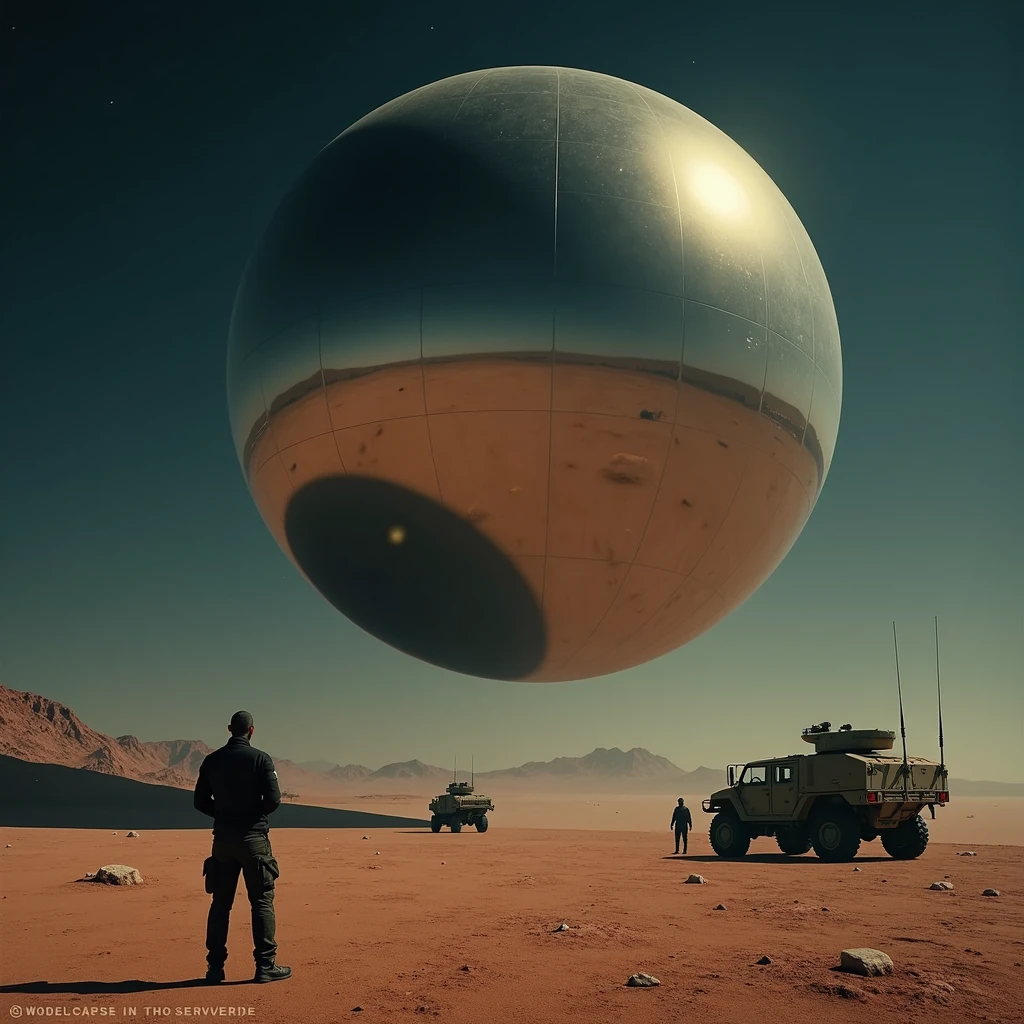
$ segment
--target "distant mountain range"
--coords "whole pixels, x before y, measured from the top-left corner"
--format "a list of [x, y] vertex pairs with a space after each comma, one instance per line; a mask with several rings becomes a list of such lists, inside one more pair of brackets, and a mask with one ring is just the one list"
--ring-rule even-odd
[[[113, 738], [87, 727], [69, 707], [45, 697], [0, 686], [0, 754], [30, 762], [56, 764], [163, 786], [192, 789], [202, 760], [213, 749], [200, 740], [141, 741], [131, 734]], [[486, 784], [572, 784], [592, 790], [599, 784], [630, 791], [708, 793], [725, 786], [725, 771], [704, 766], [686, 772], [667, 759], [638, 746], [629, 750], [598, 748], [581, 757], [559, 757], [547, 762], [529, 762], [516, 767], [477, 773], [475, 779]], [[323, 760], [297, 762], [274, 758], [283, 791], [294, 794], [311, 793], [322, 794], [334, 787], [417, 782], [428, 784], [432, 789], [452, 779], [452, 771], [416, 760], [391, 763], [375, 770], [358, 764], [339, 765]], [[993, 797], [1024, 796], [1024, 784], [949, 780], [953, 795]], [[458, 771], [457, 778], [468, 781], [469, 772]]]

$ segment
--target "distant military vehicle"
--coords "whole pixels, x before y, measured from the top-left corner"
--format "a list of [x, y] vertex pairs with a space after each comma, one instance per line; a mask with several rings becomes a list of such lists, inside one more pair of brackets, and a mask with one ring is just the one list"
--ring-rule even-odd
[[702, 804], [704, 812], [716, 814], [710, 826], [710, 843], [719, 857], [736, 858], [746, 855], [753, 837], [774, 836], [783, 854], [801, 855], [813, 848], [820, 859], [835, 862], [851, 860], [862, 843], [879, 838], [885, 851], [895, 859], [913, 859], [924, 853], [928, 840], [928, 828], [920, 813], [927, 805], [934, 819], [935, 806], [949, 802], [946, 766], [923, 758], [908, 758], [885, 753], [894, 747], [895, 732], [880, 730], [854, 730], [847, 724], [835, 732], [828, 722], [803, 730], [803, 739], [816, 747], [813, 754], [795, 754], [727, 766], [729, 787], [715, 793]]
[[429, 804], [429, 809], [432, 813], [430, 824], [432, 832], [438, 833], [445, 824], [454, 832], [460, 832], [464, 825], [474, 825], [479, 832], [485, 832], [489, 826], [486, 812], [494, 810], [494, 805], [488, 797], [474, 794], [474, 783], [458, 782], [454, 780], [448, 784], [446, 793], [433, 798]]

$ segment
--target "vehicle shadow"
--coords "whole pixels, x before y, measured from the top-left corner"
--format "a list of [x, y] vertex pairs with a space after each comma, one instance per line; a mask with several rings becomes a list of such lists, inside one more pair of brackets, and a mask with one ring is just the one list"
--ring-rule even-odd
[[53, 983], [42, 980], [24, 983], [0, 986], [0, 993], [36, 994], [41, 995], [57, 994], [104, 995], [122, 994], [202, 987], [211, 989], [253, 983], [252, 978], [216, 984], [209, 984], [202, 978], [163, 982], [135, 979], [116, 982], [80, 981]]
[[[824, 866], [834, 862], [823, 861], [812, 855], [795, 856], [779, 853], [775, 854], [748, 854], [740, 858], [722, 858], [715, 855], [666, 855], [661, 859], [700, 863], [739, 862], [747, 862], [776, 865], [783, 864], [816, 864]], [[857, 865], [867, 863], [895, 862], [889, 856], [865, 856], [855, 858], [851, 861], [841, 862]]]

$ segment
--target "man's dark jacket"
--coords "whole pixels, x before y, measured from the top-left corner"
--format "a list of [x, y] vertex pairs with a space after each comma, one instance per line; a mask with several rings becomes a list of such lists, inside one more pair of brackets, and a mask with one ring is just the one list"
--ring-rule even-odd
[[692, 827], [692, 818], [689, 809], [684, 805], [677, 805], [673, 812], [671, 823], [675, 828], [681, 831], [688, 827]]
[[268, 816], [281, 805], [281, 795], [277, 775], [271, 756], [253, 747], [246, 736], [232, 736], [224, 746], [210, 753], [201, 764], [194, 793], [194, 807], [214, 819], [213, 835], [228, 838], [243, 838], [269, 832]]

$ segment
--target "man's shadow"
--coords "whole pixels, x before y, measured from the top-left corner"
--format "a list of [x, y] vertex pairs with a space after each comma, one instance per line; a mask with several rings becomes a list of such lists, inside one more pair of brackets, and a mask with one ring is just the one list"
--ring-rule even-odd
[[250, 983], [254, 983], [251, 979], [211, 984], [200, 978], [167, 982], [149, 981], [136, 979], [116, 982], [78, 981], [55, 983], [36, 981], [4, 986], [0, 986], [0, 992], [38, 995], [63, 994], [97, 995], [129, 994], [134, 993], [198, 987], [214, 989]]

